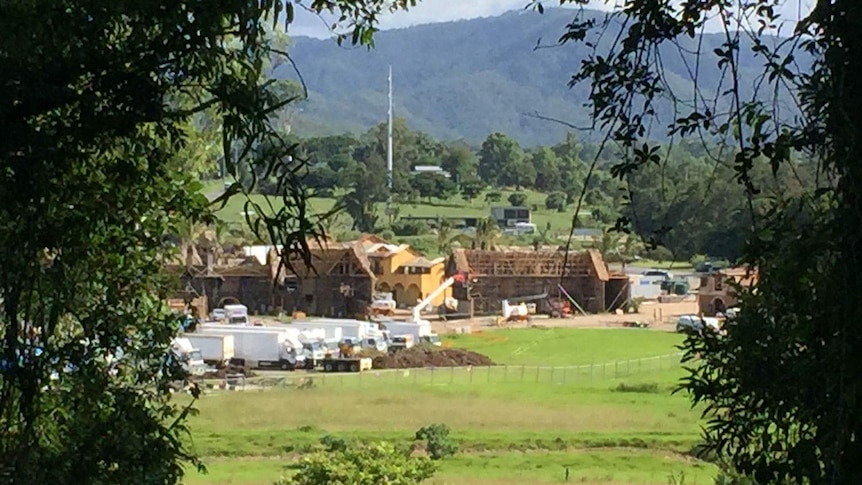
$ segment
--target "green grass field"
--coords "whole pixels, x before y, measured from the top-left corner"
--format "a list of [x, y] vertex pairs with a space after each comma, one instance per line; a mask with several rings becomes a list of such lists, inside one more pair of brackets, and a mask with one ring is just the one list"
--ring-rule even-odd
[[[432, 200], [429, 204], [427, 200], [412, 204], [396, 204], [400, 216], [411, 216], [434, 217], [440, 216], [455, 217], [490, 217], [490, 207], [508, 205], [506, 199], [513, 191], [502, 191], [503, 197], [499, 203], [486, 204], [482, 196], [470, 202], [464, 201], [459, 195], [445, 201]], [[544, 229], [550, 222], [552, 234], [566, 234], [571, 223], [571, 211], [561, 212], [553, 210], [547, 210], [544, 205], [546, 195], [535, 191], [523, 191], [528, 196], [526, 206], [531, 207], [536, 206], [537, 210], [533, 211], [533, 221], [539, 229]], [[221, 219], [229, 223], [238, 223], [244, 221], [245, 201], [241, 196], [232, 198], [218, 214]], [[325, 198], [312, 198], [311, 207], [317, 213], [324, 213], [332, 209], [335, 203], [335, 199]], [[211, 192], [218, 189], [218, 184], [207, 184], [203, 190]], [[256, 195], [251, 199], [266, 206], [264, 197]], [[281, 201], [276, 198], [270, 198], [276, 210], [281, 207]], [[382, 221], [385, 205], [381, 203], [377, 207]], [[589, 209], [583, 209], [584, 215], [589, 214]]]
[[312, 448], [326, 433], [357, 441], [387, 440], [407, 445], [418, 428], [433, 423], [447, 423], [461, 448], [457, 456], [442, 461], [432, 484], [499, 485], [530, 483], [561, 483], [568, 467], [572, 483], [617, 484], [667, 484], [669, 475], [684, 476], [686, 484], [711, 484], [717, 469], [694, 458], [688, 453], [698, 440], [698, 414], [685, 395], [670, 393], [683, 371], [671, 359], [657, 360], [666, 364], [631, 368], [592, 374], [548, 374], [550, 367], [533, 376], [535, 367], [520, 375], [519, 368], [536, 364], [566, 366], [672, 354], [681, 337], [663, 332], [628, 330], [530, 329], [496, 331], [446, 340], [450, 344], [486, 353], [503, 365], [491, 372], [481, 369], [387, 371], [345, 376], [316, 376], [313, 388], [277, 387], [261, 391], [221, 392], [205, 395], [198, 404], [199, 415], [191, 419], [192, 445], [209, 469], [207, 476], [192, 472], [184, 482], [193, 485], [261, 485], [273, 483], [304, 452]]
[[491, 357], [495, 362], [513, 365], [580, 365], [650, 357], [677, 352], [676, 346], [682, 342], [682, 337], [678, 334], [648, 331], [641, 329], [596, 329], [540, 328], [499, 330], [468, 335], [455, 335], [445, 338], [449, 345], [473, 350]]

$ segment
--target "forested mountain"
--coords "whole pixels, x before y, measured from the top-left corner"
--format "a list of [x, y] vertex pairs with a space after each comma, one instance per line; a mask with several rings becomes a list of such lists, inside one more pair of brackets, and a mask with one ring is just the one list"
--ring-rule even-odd
[[[340, 47], [330, 40], [295, 38], [291, 50], [292, 56], [310, 91], [309, 98], [294, 116], [291, 124], [298, 135], [320, 135], [364, 131], [386, 118], [386, 65], [393, 65], [396, 116], [405, 118], [411, 127], [442, 139], [464, 139], [478, 144], [491, 132], [505, 132], [527, 146], [560, 142], [568, 129], [558, 124], [529, 117], [533, 113], [565, 120], [581, 126], [589, 126], [589, 113], [583, 106], [589, 95], [588, 84], [580, 84], [569, 90], [567, 83], [590, 49], [581, 43], [536, 49], [537, 44], [550, 45], [555, 43], [575, 14], [571, 9], [547, 9], [543, 15], [530, 11], [512, 12], [496, 17], [426, 25], [378, 33], [374, 50]], [[714, 98], [721, 77], [714, 52], [724, 41], [724, 34], [709, 34], [689, 40], [683, 48], [693, 52], [701, 41], [701, 51], [710, 54], [701, 58], [697, 79], [707, 99]], [[697, 65], [694, 54], [682, 54], [675, 48], [662, 53], [662, 71], [668, 83], [681, 96], [690, 100], [694, 85], [691, 74]], [[744, 78], [750, 80], [746, 91], [752, 91], [764, 61], [744, 54], [739, 62]], [[672, 103], [666, 102], [657, 108], [664, 127], [675, 118]], [[296, 79], [296, 75], [290, 65], [282, 65], [275, 72], [275, 77]], [[607, 50], [614, 36], [608, 34], [594, 40], [602, 50]], [[661, 139], [663, 130], [658, 126], [652, 137]], [[688, 113], [686, 108], [678, 106], [680, 113]], [[768, 44], [776, 39], [762, 38]], [[605, 14], [592, 12], [597, 18]]]

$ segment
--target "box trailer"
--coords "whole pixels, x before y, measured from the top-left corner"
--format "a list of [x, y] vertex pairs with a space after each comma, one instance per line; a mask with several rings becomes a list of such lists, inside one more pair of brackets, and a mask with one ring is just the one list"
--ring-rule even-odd
[[341, 340], [352, 335], [359, 333], [358, 327], [353, 326], [343, 327], [339, 325], [327, 324], [329, 323], [319, 324], [312, 320], [303, 320], [301, 321], [294, 321], [287, 325], [287, 328], [291, 328], [301, 332], [323, 332], [325, 340]]
[[205, 363], [221, 368], [231, 360], [234, 356], [234, 336], [229, 334], [217, 335], [194, 333], [189, 334], [185, 334], [185, 336], [195, 348], [199, 349]]
[[[327, 333], [327, 338], [337, 338], [341, 339], [345, 338], [358, 339], [381, 337], [383, 335], [377, 323], [360, 320], [350, 319], [341, 319], [315, 318], [313, 319], [292, 321], [288, 326], [303, 329], [310, 329], [323, 328]], [[341, 336], [334, 335], [336, 328], [341, 328]]]
[[223, 328], [211, 328], [203, 329], [201, 335], [231, 335], [233, 339], [234, 356], [230, 363], [248, 369], [274, 367], [284, 370], [292, 370], [305, 367], [305, 359], [302, 353], [302, 344], [288, 332], [277, 329], [263, 330], [253, 327], [238, 327], [222, 326]]

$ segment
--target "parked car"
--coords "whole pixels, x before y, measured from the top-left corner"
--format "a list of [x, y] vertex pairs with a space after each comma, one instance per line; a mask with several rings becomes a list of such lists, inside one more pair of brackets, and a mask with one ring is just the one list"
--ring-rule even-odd
[[695, 271], [699, 273], [711, 273], [725, 269], [727, 265], [722, 262], [714, 262], [706, 261], [695, 266]]
[[216, 309], [214, 309], [211, 313], [210, 317], [211, 321], [215, 321], [219, 322], [224, 320], [226, 316], [226, 313], [224, 309], [220, 308]]
[[683, 315], [679, 317], [676, 326], [676, 332], [701, 332], [705, 327], [717, 332], [721, 330], [719, 319], [708, 317], [701, 317], [697, 315]]
[[673, 280], [673, 275], [671, 272], [663, 270], [648, 270], [643, 273], [643, 276], [648, 277], [660, 277], [666, 280]]

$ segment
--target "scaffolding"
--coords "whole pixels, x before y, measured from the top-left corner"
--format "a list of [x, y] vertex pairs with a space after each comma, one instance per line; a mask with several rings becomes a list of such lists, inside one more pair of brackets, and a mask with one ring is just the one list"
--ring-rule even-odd
[[594, 276], [596, 273], [590, 252], [570, 253], [567, 259], [564, 252], [555, 250], [527, 251], [503, 251], [461, 250], [463, 255], [462, 267], [466, 262], [467, 268], [460, 268], [466, 273], [479, 276], [544, 276], [560, 278], [565, 273], [566, 277]]
[[565, 253], [557, 250], [505, 251], [490, 251], [457, 249], [453, 253], [449, 272], [469, 275], [470, 283], [456, 291], [458, 299], [472, 300], [475, 314], [498, 313], [503, 299], [516, 300], [525, 296], [545, 293], [562, 298], [560, 287], [588, 311], [597, 312], [605, 309], [605, 283], [608, 279], [607, 269], [599, 254], [594, 251], [571, 253], [566, 257]]

